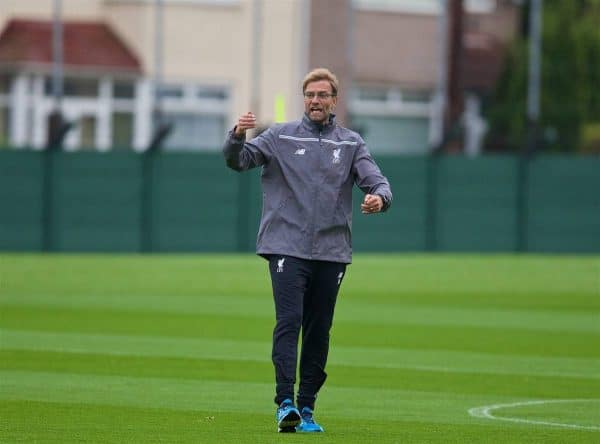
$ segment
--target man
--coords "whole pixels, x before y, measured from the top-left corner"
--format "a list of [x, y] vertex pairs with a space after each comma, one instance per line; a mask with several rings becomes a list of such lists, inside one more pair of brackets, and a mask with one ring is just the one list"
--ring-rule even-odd
[[[337, 103], [338, 79], [328, 69], [320, 68], [309, 72], [303, 81], [304, 113], [302, 120], [276, 125], [246, 143], [245, 132], [256, 126], [256, 117], [249, 112], [239, 118], [237, 125], [229, 133], [223, 149], [227, 165], [238, 172], [262, 165], [263, 210], [257, 241], [257, 253], [268, 260], [275, 304], [276, 320], [273, 336], [272, 358], [276, 376], [277, 423], [279, 432], [322, 432], [323, 428], [314, 421], [313, 412], [317, 395], [326, 378], [325, 368], [329, 345], [329, 337], [337, 294], [347, 266], [351, 261], [352, 186], [355, 182], [366, 195], [360, 209], [365, 215], [385, 211], [391, 204], [392, 196], [389, 184], [371, 157], [361, 137], [356, 133], [337, 124], [333, 112]], [[294, 385], [296, 381], [297, 349], [300, 331], [302, 331], [302, 343], [299, 368], [300, 380], [296, 407], [294, 403]]]

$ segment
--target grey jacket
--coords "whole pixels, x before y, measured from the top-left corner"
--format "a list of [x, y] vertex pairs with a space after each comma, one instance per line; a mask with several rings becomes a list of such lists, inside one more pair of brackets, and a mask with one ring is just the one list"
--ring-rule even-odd
[[351, 263], [352, 187], [355, 182], [364, 193], [381, 195], [386, 211], [392, 200], [390, 185], [370, 155], [360, 135], [336, 124], [334, 116], [330, 117], [330, 124], [322, 126], [313, 122], [305, 115], [302, 120], [275, 125], [248, 142], [236, 138], [232, 129], [228, 135], [223, 150], [227, 165], [238, 172], [262, 165], [263, 209], [257, 240], [257, 251], [258, 255], [281, 254], [305, 259]]

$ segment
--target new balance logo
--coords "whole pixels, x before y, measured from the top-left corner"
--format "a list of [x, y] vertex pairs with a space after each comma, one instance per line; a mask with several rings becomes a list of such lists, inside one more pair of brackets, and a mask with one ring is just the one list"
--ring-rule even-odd
[[277, 270], [275, 270], [279, 273], [283, 272], [285, 258], [283, 258], [277, 261]]
[[304, 155], [306, 150], [307, 149], [297, 149], [294, 154], [297, 155]]
[[338, 275], [338, 282], [337, 280], [338, 287], [341, 283], [341, 281], [343, 277], [344, 273], [345, 272], [340, 272]]

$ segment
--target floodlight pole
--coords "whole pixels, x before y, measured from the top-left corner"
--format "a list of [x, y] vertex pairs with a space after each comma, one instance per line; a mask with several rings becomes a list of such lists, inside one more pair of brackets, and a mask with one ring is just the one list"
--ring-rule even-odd
[[46, 147], [43, 156], [42, 199], [42, 220], [41, 247], [43, 251], [52, 251], [56, 249], [54, 234], [55, 219], [54, 214], [54, 175], [55, 155], [54, 151], [60, 149], [65, 135], [71, 125], [64, 123], [62, 116], [62, 99], [64, 92], [63, 54], [64, 46], [62, 15], [62, 0], [53, 0], [52, 40], [52, 92], [54, 103], [54, 108], [49, 116]]
[[529, 178], [530, 159], [537, 149], [540, 106], [541, 48], [542, 14], [543, 0], [530, 0], [529, 18], [529, 59], [527, 105], [527, 135], [525, 144], [522, 148], [519, 160], [517, 190], [517, 228], [516, 251], [523, 252], [528, 251], [528, 210], [529, 192], [528, 188]]
[[[257, 135], [260, 130], [265, 129], [260, 127], [260, 122], [264, 122], [260, 100], [261, 94], [262, 50], [262, 44], [263, 28], [262, 24], [263, 16], [263, 0], [253, 0], [252, 5], [252, 43], [251, 52], [252, 56], [251, 65], [250, 99], [249, 110], [257, 116], [257, 123], [259, 126], [253, 131], [253, 135]], [[252, 180], [252, 176], [249, 174], [238, 175], [238, 194], [239, 200], [237, 220], [237, 250], [241, 252], [250, 251], [252, 243], [248, 225], [249, 221]], [[247, 132], [247, 137], [251, 134]]]
[[140, 250], [147, 253], [155, 250], [154, 239], [154, 234], [156, 230], [154, 215], [154, 184], [155, 156], [160, 146], [172, 128], [163, 125], [162, 100], [163, 40], [163, 31], [164, 5], [163, 0], [155, 0], [154, 7], [155, 26], [154, 33], [154, 62], [153, 103], [151, 133], [149, 145], [142, 154], [142, 188], [140, 210], [141, 215], [140, 232]]
[[252, 72], [250, 102], [252, 112], [256, 114], [259, 119], [261, 118], [260, 100], [261, 80], [262, 48], [262, 18], [263, 0], [254, 0], [253, 4], [253, 23], [252, 46]]
[[63, 54], [63, 34], [62, 11], [62, 0], [54, 0], [53, 5], [53, 21], [52, 44], [53, 63], [52, 64], [52, 92], [55, 106], [55, 110], [61, 111], [63, 91], [64, 91]]
[[540, 87], [541, 57], [541, 37], [542, 21], [541, 17], [542, 5], [542, 0], [531, 0], [529, 19], [529, 27], [530, 31], [529, 42], [529, 60], [528, 83], [527, 109], [528, 129], [528, 150], [531, 154], [536, 148], [536, 135], [540, 112]]
[[433, 112], [434, 117], [432, 123], [432, 129], [430, 137], [431, 150], [434, 151], [438, 149], [443, 140], [445, 128], [445, 113], [447, 102], [448, 60], [448, 0], [439, 0], [440, 13], [438, 19], [437, 41], [438, 59], [436, 90], [432, 106], [434, 107]]
[[451, 32], [450, 23], [453, 27], [457, 24], [454, 16], [457, 10], [454, 0], [438, 0], [439, 6], [438, 28], [437, 32], [438, 40], [438, 66], [436, 91], [433, 100], [432, 125], [430, 135], [430, 149], [426, 167], [426, 192], [425, 241], [425, 249], [430, 252], [438, 249], [437, 222], [437, 206], [438, 172], [439, 156], [443, 151], [449, 128], [449, 115], [452, 97], [448, 94], [455, 90], [448, 82], [456, 82], [453, 69], [455, 61], [451, 60], [455, 33]]
[[447, 66], [447, 104], [445, 118], [445, 127], [446, 131], [452, 130], [452, 127], [459, 124], [459, 120], [463, 111], [463, 85], [461, 72], [463, 63], [463, 0], [449, 0], [448, 15], [448, 36], [449, 42]]
[[63, 143], [64, 138], [69, 130], [73, 127], [73, 124], [65, 121], [62, 114], [62, 104], [64, 93], [64, 38], [62, 16], [62, 0], [53, 0], [52, 44], [52, 75], [51, 79], [52, 93], [54, 103], [53, 108], [49, 116], [46, 146], [46, 150], [57, 150], [61, 148]]
[[155, 0], [155, 29], [154, 52], [154, 100], [153, 131], [156, 132], [159, 128], [162, 122], [162, 91], [161, 91], [163, 79], [163, 35], [164, 13], [164, 5], [163, 0]]

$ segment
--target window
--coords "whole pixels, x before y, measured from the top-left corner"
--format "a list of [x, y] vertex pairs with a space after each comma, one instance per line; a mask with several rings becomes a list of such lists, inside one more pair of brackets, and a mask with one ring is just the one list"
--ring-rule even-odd
[[168, 150], [217, 150], [221, 148], [223, 137], [226, 131], [226, 121], [225, 116], [212, 115], [203, 115], [188, 113], [170, 113], [167, 120], [174, 125], [172, 132], [166, 140], [164, 146]]
[[162, 85], [160, 88], [160, 98], [182, 98], [184, 95], [184, 91], [183, 86], [177, 85]]
[[[392, 12], [420, 14], [439, 14], [441, 11], [441, 0], [352, 0], [355, 8], [361, 10], [383, 11]], [[464, 9], [469, 13], [489, 14], [495, 11], [497, 6], [497, 0], [464, 0]]]
[[402, 101], [406, 103], [414, 103], [429, 104], [432, 96], [430, 91], [422, 91], [416, 90], [414, 91], [402, 91], [401, 96]]
[[[99, 85], [98, 79], [90, 78], [64, 77], [63, 90], [64, 96], [73, 97], [83, 97], [94, 98], [98, 97]], [[44, 80], [44, 87], [45, 95], [49, 96], [53, 95], [53, 81], [51, 77], [46, 77]]]
[[11, 85], [12, 81], [12, 76], [11, 76], [7, 74], [0, 74], [0, 95], [6, 95], [10, 94]]
[[218, 88], [200, 87], [197, 91], [197, 97], [201, 99], [212, 99], [223, 100], [227, 99], [227, 94], [226, 90], [222, 88]]
[[96, 120], [95, 116], [84, 116], [79, 120], [80, 134], [80, 145], [82, 149], [95, 149]]
[[387, 117], [380, 116], [352, 115], [352, 125], [354, 130], [358, 131], [365, 140], [370, 150], [376, 153], [389, 153], [418, 154], [428, 152], [429, 118], [391, 116]]
[[10, 109], [7, 107], [0, 106], [0, 148], [8, 145], [9, 141], [9, 129]]
[[116, 112], [112, 114], [112, 147], [118, 149], [124, 148], [128, 149], [132, 146], [133, 138], [133, 114], [126, 112]]
[[410, 154], [425, 153], [429, 150], [430, 112], [431, 93], [427, 91], [384, 87], [360, 86], [352, 90], [350, 96], [349, 110], [353, 129], [359, 132], [373, 152], [380, 152]]
[[135, 96], [135, 86], [133, 81], [120, 81], [118, 80], [114, 82], [113, 90], [113, 94], [115, 98], [120, 99], [133, 99]]
[[358, 98], [362, 101], [375, 101], [384, 102], [388, 100], [388, 90], [385, 88], [364, 87], [366, 88], [360, 88], [357, 92]]
[[[165, 3], [189, 5], [196, 5], [200, 6], [205, 5], [228, 6], [234, 6], [239, 4], [242, 0], [164, 0]], [[131, 3], [153, 3], [157, 0], [111, 0], [112, 2]]]
[[[168, 150], [219, 150], [222, 144], [222, 138], [226, 131], [227, 119], [229, 111], [229, 91], [227, 87], [189, 84], [170, 84], [166, 87], [161, 88], [163, 94], [161, 103], [164, 117], [166, 121], [173, 124], [173, 129], [164, 142], [164, 148]], [[168, 95], [164, 95], [165, 89], [172, 92]]]
[[9, 74], [0, 74], [0, 148], [9, 144], [9, 130], [10, 108], [10, 94], [12, 78]]

